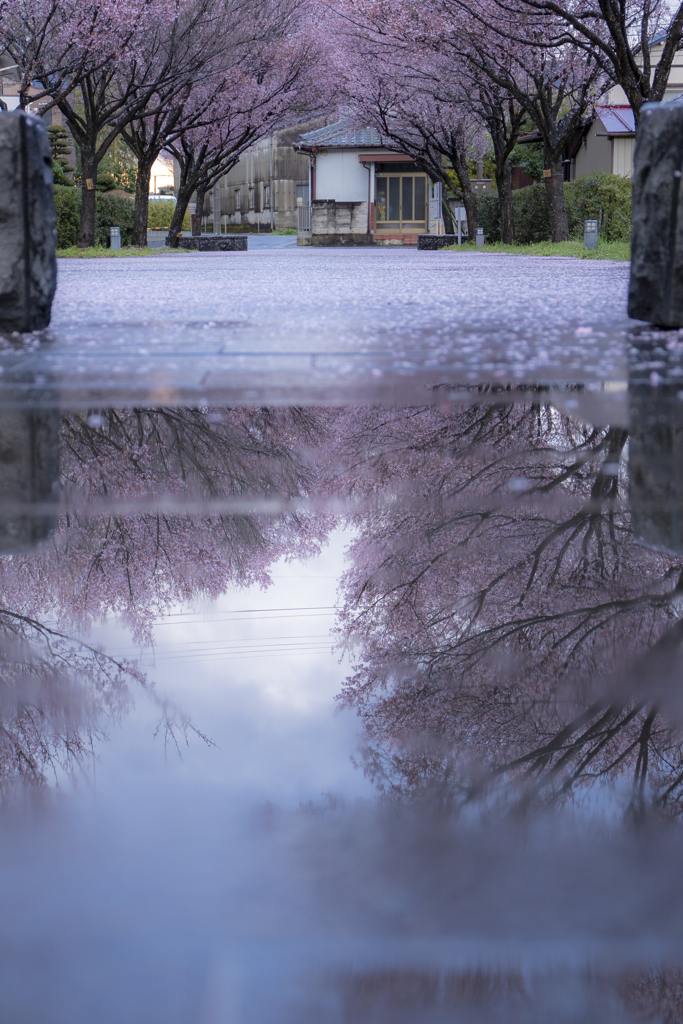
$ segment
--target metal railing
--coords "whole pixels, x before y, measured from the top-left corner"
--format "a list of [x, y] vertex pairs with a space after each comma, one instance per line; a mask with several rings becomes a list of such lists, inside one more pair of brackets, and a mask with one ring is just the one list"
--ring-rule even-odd
[[297, 207], [297, 231], [311, 231], [311, 205], [303, 205]]

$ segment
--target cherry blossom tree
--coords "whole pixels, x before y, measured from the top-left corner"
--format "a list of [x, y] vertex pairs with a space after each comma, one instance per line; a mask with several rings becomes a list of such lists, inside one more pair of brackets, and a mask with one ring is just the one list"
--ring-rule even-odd
[[394, 146], [412, 155], [435, 180], [446, 180], [448, 162], [456, 173], [467, 212], [470, 238], [476, 226], [476, 198], [469, 180], [469, 160], [478, 132], [487, 131], [493, 144], [504, 240], [511, 241], [514, 235], [511, 176], [508, 160], [526, 120], [531, 120], [543, 141], [546, 167], [547, 203], [553, 241], [562, 241], [569, 237], [563, 190], [565, 148], [592, 115], [593, 102], [604, 90], [607, 81], [601, 67], [570, 42], [556, 44], [549, 25], [542, 28], [530, 15], [518, 22], [514, 40], [506, 32], [509, 26], [496, 4], [474, 6], [467, 0], [442, 0], [427, 13], [397, 0], [391, 3], [343, 4], [335, 12], [341, 40], [337, 62], [354, 109], [367, 121], [375, 125]]
[[[146, 246], [151, 169], [160, 153], [188, 129], [206, 123], [206, 118], [211, 116], [213, 95], [226, 89], [226, 66], [235, 61], [235, 48], [247, 45], [243, 37], [249, 30], [252, 20], [245, 16], [250, 8], [244, 3], [228, 4], [218, 10], [210, 0], [196, 0], [181, 13], [182, 24], [175, 23], [161, 31], [158, 38], [147, 37], [143, 58], [150, 64], [164, 65], [155, 76], [158, 83], [157, 89], [146, 97], [146, 102], [121, 128], [122, 137], [137, 159], [135, 208], [132, 243], [141, 246]], [[129, 82], [125, 75], [116, 79], [115, 87], [125, 94]], [[170, 65], [174, 73], [167, 73]]]
[[[318, 550], [329, 526], [324, 516], [318, 520], [287, 507], [305, 498], [312, 480], [312, 469], [305, 457], [296, 455], [308, 442], [311, 418], [295, 411], [158, 409], [69, 415], [62, 424], [62, 486], [70, 511], [60, 517], [52, 541], [34, 553], [19, 555], [0, 565], [0, 589], [21, 596], [27, 614], [55, 619], [62, 629], [87, 631], [91, 623], [114, 613], [128, 626], [138, 642], [149, 643], [151, 623], [173, 605], [200, 595], [215, 598], [229, 586], [269, 585], [268, 566], [282, 556], [303, 557]], [[218, 510], [192, 514], [181, 509], [188, 500], [200, 506], [211, 501]], [[233, 502], [253, 503], [254, 511], [229, 511]], [[133, 502], [140, 510], [120, 513], [115, 507]], [[272, 502], [283, 504], [282, 515], [272, 513]], [[264, 502], [268, 511], [258, 512]]]
[[[174, 59], [174, 68], [182, 61], [188, 68], [187, 76], [170, 76], [121, 132], [138, 161], [134, 234], [134, 244], [145, 245], [151, 167], [162, 150], [173, 150], [181, 169], [179, 225], [190, 197], [199, 183], [206, 190], [235, 164], [246, 147], [279, 123], [294, 95], [301, 99], [301, 90], [293, 92], [294, 86], [315, 60], [309, 42], [308, 5], [301, 0], [274, 3], [263, 0], [236, 0], [220, 8], [217, 16], [207, 17], [201, 9], [183, 34], [176, 33], [175, 48], [182, 53]], [[198, 179], [194, 176], [197, 166], [204, 170]], [[197, 0], [200, 8], [206, 0]]]
[[539, 24], [530, 16], [519, 18], [514, 39], [509, 37], [509, 22], [495, 4], [475, 8], [468, 0], [443, 0], [443, 32], [447, 40], [439, 45], [451, 47], [466, 58], [475, 78], [489, 84], [514, 101], [534, 125], [544, 149], [546, 199], [552, 240], [558, 242], [570, 239], [564, 197], [564, 154], [568, 145], [593, 117], [594, 105], [610, 83], [599, 63], [569, 40], [559, 44], [554, 40], [553, 27], [550, 23]]
[[176, 203], [167, 238], [167, 244], [176, 248], [189, 203], [196, 192], [196, 210], [201, 218], [205, 196], [217, 181], [231, 170], [248, 147], [264, 134], [261, 119], [248, 102], [244, 106], [244, 82], [237, 83], [235, 103], [231, 103], [232, 91], [221, 95], [211, 104], [212, 110], [209, 122], [189, 127], [175, 140], [167, 142], [166, 147], [176, 159], [179, 167], [179, 183], [176, 193]]
[[[187, 71], [176, 64], [177, 48], [167, 42], [185, 27], [183, 5], [167, 0], [127, 0], [121, 4], [106, 0], [91, 0], [83, 6], [68, 0], [38, 0], [34, 5], [8, 0], [3, 12], [2, 28], [6, 49], [17, 63], [21, 77], [20, 101], [25, 106], [29, 99], [29, 87], [39, 81], [38, 93], [32, 89], [31, 103], [39, 103], [44, 112], [57, 105], [81, 154], [82, 196], [78, 245], [87, 247], [95, 242], [95, 197], [98, 166], [123, 127], [154, 93], [158, 82]], [[190, 5], [203, 0], [187, 0]]]
[[96, 74], [123, 56], [127, 49], [135, 46], [150, 20], [164, 13], [172, 17], [172, 12], [159, 0], [155, 0], [150, 4], [141, 4], [134, 0], [126, 0], [123, 4], [109, 0], [92, 0], [82, 3], [71, 0], [38, 0], [28, 5], [17, 0], [4, 0], [0, 6], [0, 34], [5, 51], [15, 62], [15, 70], [18, 77], [20, 106], [25, 109], [31, 100], [45, 110], [72, 93], [88, 74]]
[[528, 43], [528, 38], [517, 30], [519, 15], [524, 25], [528, 19], [538, 26], [541, 34], [551, 39], [553, 45], [563, 46], [569, 44], [599, 66], [605, 77], [621, 86], [638, 122], [643, 103], [663, 101], [671, 71], [683, 40], [683, 4], [671, 4], [657, 0], [601, 0], [596, 4], [580, 0], [561, 2], [557, 0], [496, 0], [502, 15], [497, 21], [499, 31], [512, 41]]
[[[470, 182], [469, 163], [474, 152], [485, 148], [480, 123], [474, 115], [469, 99], [468, 82], [461, 63], [445, 57], [434, 48], [424, 44], [426, 14], [403, 4], [354, 3], [338, 6], [332, 14], [330, 32], [335, 38], [332, 55], [338, 78], [340, 94], [338, 101], [358, 119], [378, 130], [387, 146], [410, 156], [433, 179], [454, 190], [467, 210], [469, 236], [474, 238], [477, 222], [476, 195]], [[448, 222], [451, 212], [444, 210]]]
[[524, 107], [510, 92], [491, 81], [470, 72], [470, 105], [490, 137], [494, 159], [494, 172], [500, 207], [501, 223], [501, 240], [507, 244], [513, 244], [515, 236], [512, 173], [509, 159], [522, 133], [527, 117]]
[[[51, 784], [57, 787], [67, 778], [85, 770], [87, 763], [95, 758], [95, 743], [107, 738], [107, 724], [121, 719], [133, 703], [137, 692], [143, 691], [159, 712], [158, 732], [163, 734], [165, 742], [178, 747], [180, 741], [187, 742], [192, 733], [209, 744], [211, 740], [194, 727], [188, 717], [152, 686], [134, 662], [113, 657], [100, 648], [29, 614], [4, 607], [0, 609], [0, 665], [2, 669], [2, 686], [0, 690], [0, 802], [5, 803], [31, 792], [39, 792]], [[11, 573], [3, 578], [3, 599], [15, 604], [26, 602], [8, 583]]]
[[169, 230], [168, 244], [175, 247], [188, 206], [195, 192], [197, 213], [201, 216], [206, 194], [238, 161], [242, 153], [257, 140], [279, 129], [310, 117], [324, 103], [326, 78], [323, 72], [317, 82], [321, 57], [319, 43], [307, 22], [296, 24], [301, 11], [292, 13], [292, 35], [278, 39], [268, 38], [261, 51], [250, 47], [242, 64], [231, 69], [218, 93], [212, 91], [208, 107], [203, 90], [195, 90], [187, 110], [192, 118], [192, 103], [199, 103], [202, 110], [201, 118], [188, 126], [174, 141], [165, 144], [178, 162], [180, 175], [176, 206]]

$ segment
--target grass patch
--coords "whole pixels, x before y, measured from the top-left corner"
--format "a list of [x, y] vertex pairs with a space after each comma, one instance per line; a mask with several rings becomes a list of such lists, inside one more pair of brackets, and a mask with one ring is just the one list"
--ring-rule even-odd
[[57, 258], [96, 258], [103, 257], [110, 258], [138, 256], [152, 256], [172, 253], [189, 252], [180, 248], [158, 247], [153, 248], [147, 247], [123, 247], [119, 250], [99, 246], [84, 248], [72, 247], [57, 250]]
[[293, 235], [297, 235], [297, 229], [286, 229], [284, 230], [275, 230], [269, 233], [275, 235], [288, 236]]
[[[619, 241], [607, 242], [599, 239], [597, 250], [586, 250], [582, 240], [572, 240], [567, 242], [555, 243], [548, 241], [532, 243], [521, 245], [509, 245], [499, 242], [484, 245], [482, 252], [503, 253], [558, 257], [567, 257], [583, 259], [605, 259], [621, 261], [630, 261], [630, 243], [626, 241]], [[445, 251], [475, 251], [475, 243], [466, 242], [461, 246], [455, 245], [446, 247]]]

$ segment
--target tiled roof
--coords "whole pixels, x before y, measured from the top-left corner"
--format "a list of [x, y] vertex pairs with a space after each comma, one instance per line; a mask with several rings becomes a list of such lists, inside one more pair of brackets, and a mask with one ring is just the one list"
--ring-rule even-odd
[[596, 106], [596, 113], [608, 133], [616, 135], [621, 134], [634, 133], [636, 129], [634, 114], [632, 108], [628, 105], [610, 105], [608, 106]]
[[298, 144], [307, 147], [314, 145], [327, 148], [340, 147], [377, 147], [386, 145], [385, 141], [378, 131], [369, 127], [360, 127], [350, 119], [346, 118], [324, 127], [304, 134], [299, 137]]

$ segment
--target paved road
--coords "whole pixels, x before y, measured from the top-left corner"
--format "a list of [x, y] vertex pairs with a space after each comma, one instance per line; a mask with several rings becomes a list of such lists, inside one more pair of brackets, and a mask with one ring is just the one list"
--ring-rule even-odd
[[249, 234], [248, 241], [248, 248], [252, 251], [270, 250], [291, 249], [297, 247], [297, 240], [296, 235], [280, 235], [260, 234]]
[[309, 401], [420, 396], [433, 383], [605, 381], [620, 383], [626, 379], [625, 337], [629, 322], [625, 314], [628, 265], [623, 263], [474, 253], [425, 253], [410, 249], [297, 249], [293, 236], [258, 236], [248, 253], [194, 253], [100, 260], [61, 260], [52, 326], [53, 350], [35, 356], [32, 368], [42, 359], [68, 401], [118, 400], [150, 392], [227, 401]]

